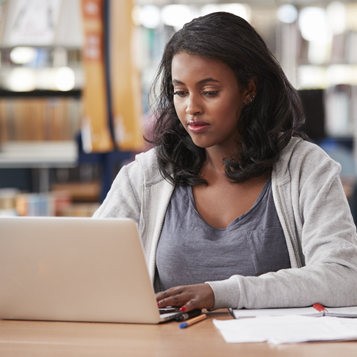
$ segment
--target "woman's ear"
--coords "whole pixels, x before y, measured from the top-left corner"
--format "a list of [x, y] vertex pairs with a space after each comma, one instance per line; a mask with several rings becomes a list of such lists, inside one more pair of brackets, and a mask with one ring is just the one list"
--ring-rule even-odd
[[253, 101], [256, 95], [257, 89], [257, 78], [255, 77], [249, 81], [247, 86], [244, 91], [244, 96], [245, 96], [244, 100], [244, 104], [248, 105], [249, 104]]

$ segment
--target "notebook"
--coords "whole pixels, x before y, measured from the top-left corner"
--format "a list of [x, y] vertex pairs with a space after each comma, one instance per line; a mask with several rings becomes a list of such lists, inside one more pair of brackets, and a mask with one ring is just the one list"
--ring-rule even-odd
[[63, 321], [80, 321], [124, 323], [146, 323], [153, 324], [172, 319], [178, 315], [177, 311], [160, 316], [152, 284], [150, 280], [138, 230], [135, 222], [127, 219], [60, 218], [56, 217], [0, 217], [0, 319], [50, 320]]
[[235, 319], [248, 318], [268, 316], [301, 316], [318, 317], [327, 316], [331, 317], [352, 318], [357, 318], [357, 306], [330, 308], [331, 307], [326, 308], [318, 303], [316, 303], [310, 307], [292, 308], [251, 309], [229, 309], [230, 313]]

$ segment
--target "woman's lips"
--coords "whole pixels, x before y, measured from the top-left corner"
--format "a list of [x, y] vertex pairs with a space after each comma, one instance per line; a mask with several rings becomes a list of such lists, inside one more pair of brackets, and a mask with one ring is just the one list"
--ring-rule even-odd
[[196, 133], [200, 133], [206, 130], [210, 127], [210, 124], [207, 123], [202, 121], [189, 121], [188, 124], [188, 128], [191, 132]]

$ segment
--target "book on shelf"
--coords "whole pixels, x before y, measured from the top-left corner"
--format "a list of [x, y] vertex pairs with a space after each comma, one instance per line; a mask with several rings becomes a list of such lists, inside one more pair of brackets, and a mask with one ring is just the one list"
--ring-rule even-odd
[[8, 98], [0, 99], [0, 139], [2, 143], [8, 141], [68, 141], [73, 140], [76, 134], [80, 131], [81, 103], [79, 99], [73, 98]]
[[0, 100], [0, 144], [8, 140], [7, 120], [7, 108], [6, 101], [2, 100]]
[[235, 319], [248, 318], [252, 318], [268, 316], [299, 316], [320, 317], [327, 316], [331, 317], [352, 318], [357, 318], [357, 306], [343, 307], [339, 307], [327, 308], [318, 303], [317, 303], [309, 307], [291, 308], [279, 308], [257, 309], [229, 309], [231, 314]]
[[87, 217], [91, 217], [101, 204], [98, 202], [91, 202], [73, 203], [70, 193], [63, 191], [52, 191], [46, 194], [40, 193], [22, 193], [17, 189], [9, 188], [7, 189], [0, 189], [0, 216], [66, 216]]

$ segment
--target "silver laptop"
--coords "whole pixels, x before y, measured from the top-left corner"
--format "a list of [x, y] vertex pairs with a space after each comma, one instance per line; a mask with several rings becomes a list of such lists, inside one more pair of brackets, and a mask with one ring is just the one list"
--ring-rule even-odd
[[135, 222], [128, 219], [111, 219], [36, 217], [0, 217], [0, 319], [15, 319], [135, 323], [157, 323], [174, 318], [177, 312], [168, 313], [160, 316], [147, 268], [140, 238]]

